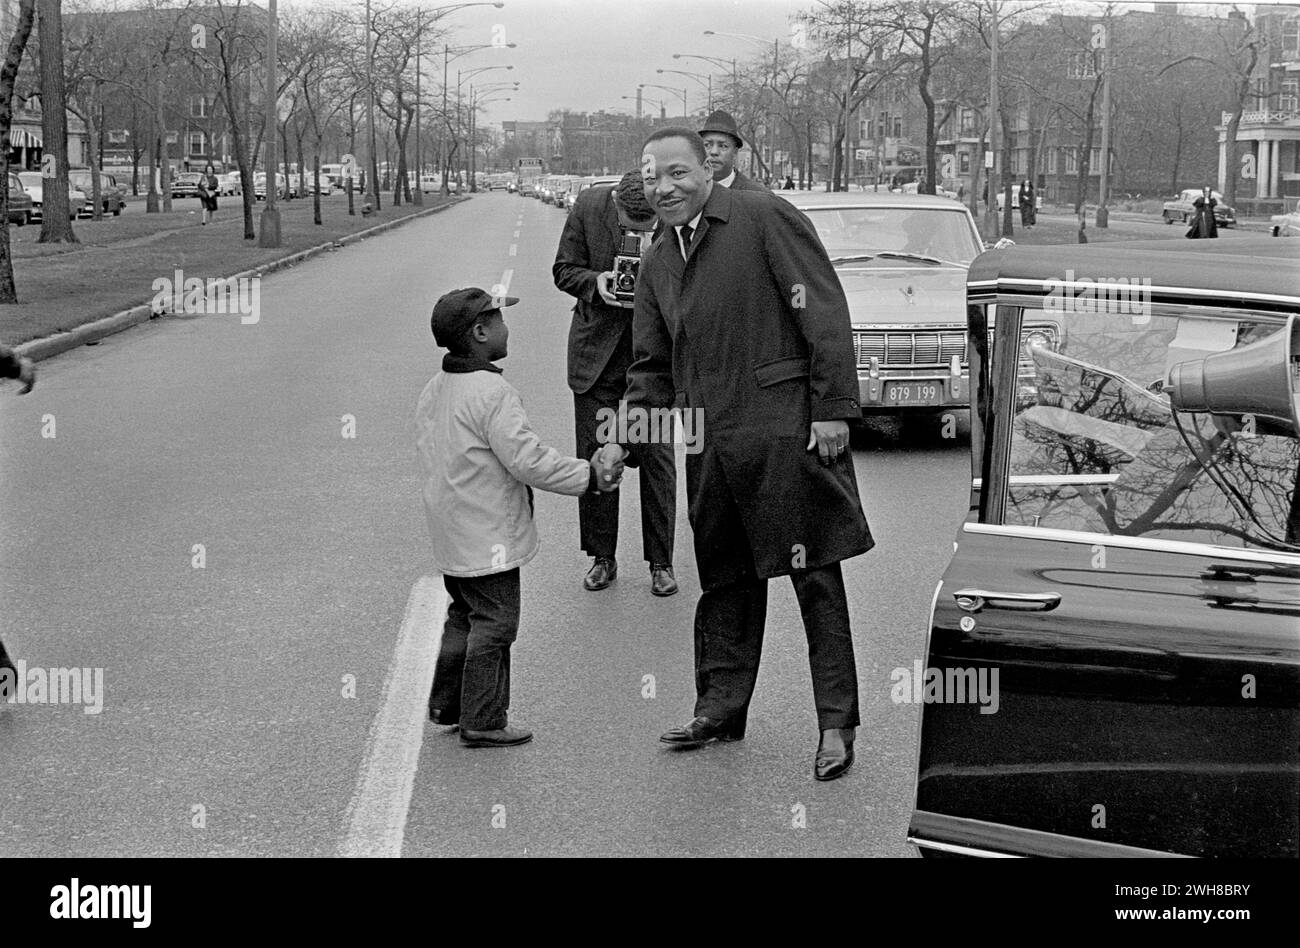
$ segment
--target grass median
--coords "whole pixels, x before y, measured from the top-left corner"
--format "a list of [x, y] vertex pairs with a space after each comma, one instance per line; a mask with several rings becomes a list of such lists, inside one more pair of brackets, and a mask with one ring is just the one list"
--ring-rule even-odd
[[[143, 202], [130, 202], [120, 217], [107, 216], [101, 221], [79, 220], [72, 224], [80, 244], [38, 244], [40, 224], [9, 227], [18, 304], [0, 306], [0, 340], [11, 346], [79, 326], [150, 301], [154, 294], [153, 282], [160, 277], [172, 278], [178, 268], [187, 277], [221, 277], [256, 267], [390, 221], [397, 220], [445, 202], [439, 195], [425, 195], [425, 204], [392, 206], [386, 193], [382, 210], [362, 218], [358, 196], [355, 216], [348, 216], [346, 195], [338, 192], [321, 200], [322, 225], [313, 224], [313, 201], [302, 199], [276, 203], [281, 215], [281, 248], [261, 249], [255, 240], [244, 240], [241, 197], [221, 197], [216, 221], [202, 226], [198, 199], [175, 199], [171, 213], [146, 214]], [[259, 201], [254, 208], [255, 227], [265, 204]]]

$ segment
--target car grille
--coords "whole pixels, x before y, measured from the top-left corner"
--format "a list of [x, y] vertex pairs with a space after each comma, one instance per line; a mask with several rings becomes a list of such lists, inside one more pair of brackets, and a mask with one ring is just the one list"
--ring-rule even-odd
[[966, 333], [964, 329], [929, 331], [891, 330], [854, 332], [855, 357], [859, 366], [868, 367], [871, 358], [877, 358], [881, 367], [948, 367], [953, 356], [957, 356], [962, 367], [967, 364]]

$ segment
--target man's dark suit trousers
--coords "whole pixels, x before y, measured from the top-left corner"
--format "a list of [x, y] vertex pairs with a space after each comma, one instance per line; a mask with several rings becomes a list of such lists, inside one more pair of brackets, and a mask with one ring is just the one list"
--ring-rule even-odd
[[[676, 507], [676, 472], [673, 444], [627, 445], [639, 461], [639, 486], [644, 558], [650, 564], [672, 564]], [[574, 393], [577, 457], [588, 459], [602, 446], [597, 437], [601, 409], [616, 410], [626, 391], [626, 371], [631, 361], [631, 334], [629, 330], [620, 341], [602, 375], [586, 393]], [[578, 502], [581, 547], [589, 556], [614, 558], [617, 545], [620, 491], [581, 495]]]

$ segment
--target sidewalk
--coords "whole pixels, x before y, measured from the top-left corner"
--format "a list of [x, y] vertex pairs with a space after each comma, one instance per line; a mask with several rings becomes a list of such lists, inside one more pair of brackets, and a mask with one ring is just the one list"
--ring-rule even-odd
[[[182, 270], [186, 278], [222, 278], [268, 272], [402, 223], [418, 215], [434, 213], [463, 199], [426, 195], [424, 205], [392, 207], [388, 195], [383, 195], [383, 210], [363, 219], [357, 199], [357, 215], [348, 216], [346, 195], [338, 194], [321, 199], [322, 225], [314, 225], [311, 199], [276, 203], [281, 213], [282, 247], [266, 250], [244, 237], [241, 198], [222, 198], [216, 221], [203, 227], [196, 199], [177, 199], [170, 214], [146, 214], [141, 203], [130, 202], [120, 217], [107, 216], [101, 221], [77, 220], [72, 227], [81, 244], [38, 244], [40, 224], [9, 228], [18, 304], [0, 307], [0, 340], [32, 358], [45, 358], [149, 319], [154, 281]], [[253, 207], [256, 229], [264, 204]]]

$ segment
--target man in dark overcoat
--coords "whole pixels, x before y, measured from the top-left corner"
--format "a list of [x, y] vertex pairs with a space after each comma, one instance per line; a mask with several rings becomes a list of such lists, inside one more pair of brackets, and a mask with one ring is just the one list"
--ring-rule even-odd
[[[601, 447], [598, 437], [604, 412], [615, 412], [626, 388], [626, 372], [632, 361], [632, 307], [613, 296], [614, 260], [625, 234], [644, 234], [646, 244], [655, 222], [654, 212], [646, 204], [639, 171], [627, 175], [618, 188], [598, 187], [583, 189], [566, 221], [552, 268], [555, 287], [576, 298], [568, 339], [568, 383], [574, 394], [576, 450], [579, 457], [589, 457]], [[651, 573], [651, 593], [667, 597], [679, 591], [672, 569], [676, 505], [676, 474], [674, 450], [670, 441], [637, 445], [632, 463], [640, 468], [639, 482], [643, 552]], [[618, 490], [579, 497], [580, 548], [595, 559], [582, 582], [589, 592], [606, 588], [617, 576], [616, 554], [620, 495]]]
[[667, 732], [660, 740], [685, 747], [742, 737], [757, 675], [765, 622], [768, 578], [791, 575], [805, 627], [821, 738], [813, 769], [817, 779], [833, 779], [849, 768], [859, 716], [856, 669], [840, 561], [871, 549], [873, 541], [860, 503], [849, 445], [848, 420], [861, 416], [848, 304], [835, 271], [808, 218], [780, 197], [716, 186], [699, 140], [686, 129], [658, 130], [645, 142], [642, 159], [647, 199], [660, 218], [660, 232], [642, 261], [634, 315], [634, 361], [628, 373], [628, 407], [677, 405], [696, 416], [702, 451], [686, 455], [687, 493], [702, 591], [695, 618], [696, 716], [690, 723]]

